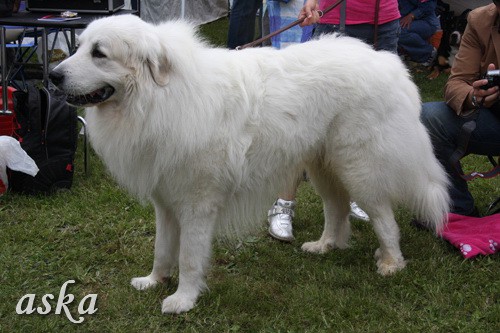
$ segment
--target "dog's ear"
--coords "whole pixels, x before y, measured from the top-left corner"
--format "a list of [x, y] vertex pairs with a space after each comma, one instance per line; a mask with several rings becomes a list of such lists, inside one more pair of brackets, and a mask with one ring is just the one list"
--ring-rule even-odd
[[147, 65], [154, 80], [156, 84], [160, 86], [164, 86], [168, 84], [169, 78], [168, 73], [170, 69], [170, 64], [166, 56], [165, 55], [158, 57], [154, 60], [150, 59], [147, 60]]

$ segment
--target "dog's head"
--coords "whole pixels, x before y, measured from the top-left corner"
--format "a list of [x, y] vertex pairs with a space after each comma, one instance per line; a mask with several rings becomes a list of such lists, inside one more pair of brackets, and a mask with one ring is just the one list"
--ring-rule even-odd
[[450, 40], [449, 41], [450, 46], [454, 47], [458, 47], [460, 45], [461, 39], [466, 27], [467, 23], [467, 19], [468, 15], [471, 10], [467, 9], [462, 12], [461, 15], [457, 16], [454, 20], [453, 25], [451, 28]]
[[439, 13], [440, 24], [443, 31], [450, 31], [454, 30], [455, 22], [456, 20], [453, 11], [446, 10]]
[[84, 31], [79, 37], [79, 46], [77, 52], [57, 66], [50, 74], [51, 81], [60, 89], [68, 95], [67, 101], [71, 104], [78, 106], [91, 106], [103, 103], [114, 103], [119, 104], [140, 84], [144, 85], [149, 83], [164, 86], [168, 83], [169, 64], [164, 48], [156, 31], [153, 26], [132, 15], [116, 15], [94, 21]]

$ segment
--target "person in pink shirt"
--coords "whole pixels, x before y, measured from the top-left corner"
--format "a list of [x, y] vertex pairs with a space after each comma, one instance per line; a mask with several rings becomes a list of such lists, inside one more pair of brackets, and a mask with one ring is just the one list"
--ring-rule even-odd
[[[372, 45], [378, 50], [386, 50], [397, 53], [398, 41], [400, 30], [400, 14], [397, 0], [347, 0], [346, 4], [345, 27], [344, 34], [349, 36], [358, 38]], [[325, 33], [340, 32], [340, 5], [324, 15], [320, 18], [318, 10], [322, 11], [336, 2], [336, 0], [307, 0], [299, 14], [299, 19], [306, 18], [300, 26], [304, 26], [317, 23], [313, 38]]]
[[[397, 54], [398, 40], [401, 27], [399, 22], [400, 14], [397, 0], [346, 0], [345, 30], [341, 33], [360, 39], [372, 45], [378, 50], [385, 50]], [[280, 194], [268, 213], [269, 233], [273, 238], [289, 242], [294, 240], [292, 222], [294, 215], [296, 191], [302, 177], [299, 177], [296, 184], [292, 184]], [[307, 0], [299, 13], [299, 19], [305, 18], [301, 26], [316, 24], [312, 38], [316, 38], [322, 34], [326, 33], [341, 32], [340, 22], [340, 5], [320, 18], [318, 10], [324, 10], [338, 0]], [[369, 220], [369, 216], [354, 202], [351, 202], [351, 216], [364, 220]]]

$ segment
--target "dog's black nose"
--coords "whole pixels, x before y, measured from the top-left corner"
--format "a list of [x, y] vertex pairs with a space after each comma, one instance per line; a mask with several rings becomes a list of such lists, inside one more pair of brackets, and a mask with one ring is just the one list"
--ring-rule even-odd
[[59, 86], [63, 81], [64, 79], [64, 75], [57, 71], [51, 71], [49, 75], [49, 78], [55, 86]]

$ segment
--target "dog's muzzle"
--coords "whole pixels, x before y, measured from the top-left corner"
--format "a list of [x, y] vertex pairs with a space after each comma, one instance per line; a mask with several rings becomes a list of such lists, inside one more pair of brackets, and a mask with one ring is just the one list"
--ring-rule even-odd
[[452, 32], [454, 33], [451, 33], [449, 42], [450, 46], [459, 46], [461, 40], [461, 36], [460, 32], [456, 31]]
[[83, 95], [73, 95], [69, 94], [67, 97], [67, 102], [73, 105], [77, 106], [94, 105], [103, 102], [113, 95], [115, 89], [109, 85], [104, 87]]
[[[101, 88], [95, 90], [89, 93], [80, 95], [68, 94], [66, 99], [68, 103], [76, 106], [80, 106], [93, 105], [103, 102], [113, 95], [115, 90], [112, 86], [108, 85]], [[49, 74], [49, 78], [53, 84], [57, 87], [62, 90], [61, 86], [64, 82], [65, 78], [64, 74], [60, 73], [56, 69]]]

